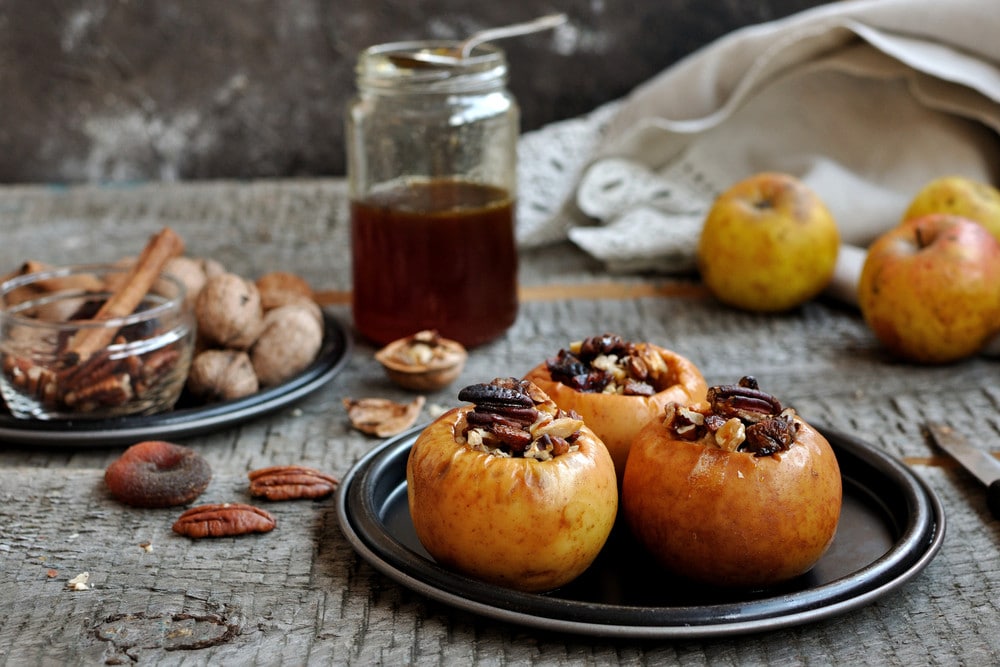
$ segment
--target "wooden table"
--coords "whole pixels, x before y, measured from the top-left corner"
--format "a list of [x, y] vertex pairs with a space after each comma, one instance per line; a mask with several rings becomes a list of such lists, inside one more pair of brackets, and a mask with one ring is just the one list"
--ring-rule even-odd
[[[471, 664], [684, 663], [993, 664], [1000, 662], [1000, 637], [995, 630], [1000, 596], [1000, 524], [988, 515], [981, 487], [923, 440], [919, 426], [927, 418], [946, 420], [996, 452], [1000, 447], [1000, 384], [996, 360], [980, 358], [941, 368], [905, 366], [885, 357], [855, 311], [820, 300], [786, 316], [757, 316], [720, 307], [694, 282], [608, 275], [570, 246], [524, 252], [522, 259], [523, 302], [518, 320], [503, 338], [473, 351], [463, 375], [453, 388], [427, 396], [428, 404], [449, 405], [462, 385], [526, 370], [571, 340], [608, 331], [665, 345], [696, 361], [711, 385], [750, 374], [809, 419], [859, 437], [906, 463], [941, 498], [947, 517], [947, 538], [937, 557], [915, 578], [860, 609], [804, 625], [740, 636], [673, 640], [617, 639], [557, 633], [492, 620], [453, 609], [400, 586], [360, 559], [338, 528], [335, 500], [270, 505], [280, 529], [263, 536], [192, 541], [170, 532], [176, 510], [137, 510], [112, 501], [103, 484], [103, 472], [122, 447], [40, 447], [0, 444], [0, 664], [305, 664]], [[271, 269], [296, 269], [320, 291], [328, 311], [348, 324], [350, 279], [344, 186], [339, 180], [68, 188], [14, 187], [0, 189], [0, 267], [13, 268], [28, 257], [55, 263], [113, 259], [138, 251], [152, 232], [169, 224], [186, 239], [190, 254], [216, 257], [232, 270], [252, 277]], [[246, 471], [269, 464], [305, 463], [341, 476], [381, 442], [351, 429], [341, 402], [344, 397], [382, 396], [402, 400], [412, 396], [388, 383], [365, 341], [357, 341], [345, 370], [315, 394], [275, 414], [183, 441], [206, 456], [216, 474], [202, 501], [245, 499]], [[68, 591], [67, 581], [89, 571], [88, 590]]]

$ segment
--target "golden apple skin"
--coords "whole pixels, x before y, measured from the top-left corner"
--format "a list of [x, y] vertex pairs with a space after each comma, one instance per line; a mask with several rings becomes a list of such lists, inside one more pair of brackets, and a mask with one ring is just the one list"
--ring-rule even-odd
[[697, 248], [698, 268], [706, 286], [722, 303], [754, 312], [777, 312], [789, 310], [817, 296], [829, 283], [832, 278], [840, 246], [840, 235], [834, 219], [826, 206], [810, 188], [793, 176], [765, 171], [737, 183], [717, 198], [706, 217]]
[[545, 361], [531, 370], [524, 376], [541, 389], [564, 411], [575, 411], [597, 435], [607, 448], [615, 465], [619, 482], [621, 481], [632, 442], [641, 429], [649, 422], [662, 416], [664, 407], [672, 402], [688, 405], [705, 401], [707, 384], [699, 369], [687, 358], [672, 351], [650, 343], [636, 343], [637, 348], [653, 351], [663, 359], [669, 371], [667, 379], [656, 394], [649, 396], [632, 396], [594, 392], [582, 392], [553, 379]]
[[662, 422], [650, 423], [636, 439], [628, 460], [622, 492], [622, 511], [637, 540], [669, 570], [694, 580], [721, 587], [759, 588], [788, 580], [810, 570], [831, 545], [838, 525], [842, 500], [842, 484], [837, 458], [825, 438], [797, 417], [800, 425], [795, 444], [779, 455], [757, 457], [750, 453], [730, 451], [677, 439]]
[[869, 248], [859, 281], [858, 300], [864, 319], [884, 347], [900, 359], [917, 363], [936, 364], [953, 362], [974, 354], [984, 346], [1000, 326], [1000, 245], [984, 227], [961, 217], [945, 214], [932, 214], [909, 220], [880, 236]]
[[451, 410], [432, 422], [416, 439], [407, 462], [408, 502], [417, 538], [438, 563], [443, 566], [491, 583], [528, 592], [539, 592], [557, 588], [575, 579], [594, 561], [607, 539], [617, 515], [618, 491], [613, 464], [607, 450], [593, 432], [584, 426], [577, 442], [580, 448], [547, 461], [495, 456], [455, 442], [456, 428], [462, 413], [473, 409], [468, 406]]
[[1000, 243], [1000, 191], [992, 185], [961, 176], [946, 176], [927, 183], [915, 196], [903, 216], [903, 221], [933, 213], [943, 213], [957, 215], [981, 223]]

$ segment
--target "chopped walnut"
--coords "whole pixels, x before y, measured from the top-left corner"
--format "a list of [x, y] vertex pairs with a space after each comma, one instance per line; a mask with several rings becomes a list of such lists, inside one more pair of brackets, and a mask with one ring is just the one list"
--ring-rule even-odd
[[560, 350], [557, 356], [547, 361], [547, 366], [553, 379], [582, 392], [605, 393], [646, 396], [655, 394], [668, 371], [668, 367], [660, 355], [646, 346], [631, 343], [616, 335], [606, 334], [571, 344], [569, 349]]
[[84, 572], [69, 580], [66, 585], [66, 588], [73, 591], [84, 591], [90, 588], [88, 584], [90, 575], [90, 572]]

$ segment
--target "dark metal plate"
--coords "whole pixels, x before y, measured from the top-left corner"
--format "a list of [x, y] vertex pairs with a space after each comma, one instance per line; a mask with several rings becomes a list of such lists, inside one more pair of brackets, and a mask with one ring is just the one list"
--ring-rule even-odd
[[523, 593], [477, 581], [439, 567], [417, 541], [407, 505], [405, 469], [409, 451], [421, 429], [417, 428], [385, 442], [357, 463], [341, 483], [337, 496], [341, 530], [361, 557], [391, 579], [430, 598], [490, 618], [553, 631], [636, 638], [684, 638], [725, 635], [779, 628], [815, 621], [857, 609], [898, 588], [922, 571], [940, 549], [946, 529], [942, 506], [931, 490], [902, 463], [856, 438], [821, 428], [835, 450], [844, 482], [844, 498], [838, 531], [830, 549], [810, 572], [781, 586], [753, 592], [718, 590], [690, 584], [670, 575], [645, 556], [623, 525], [617, 525], [599, 557], [586, 573], [566, 587], [546, 594]]

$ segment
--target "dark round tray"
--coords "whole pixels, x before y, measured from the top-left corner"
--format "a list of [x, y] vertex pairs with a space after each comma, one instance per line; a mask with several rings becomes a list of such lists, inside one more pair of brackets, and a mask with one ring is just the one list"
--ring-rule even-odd
[[362, 558], [393, 580], [432, 599], [486, 617], [547, 630], [635, 638], [686, 638], [735, 634], [779, 628], [814, 621], [856, 609], [905, 584], [931, 561], [944, 542], [945, 518], [939, 501], [930, 489], [902, 463], [854, 437], [821, 428], [837, 455], [844, 483], [844, 497], [840, 523], [832, 546], [811, 572], [775, 588], [752, 592], [715, 589], [693, 585], [668, 574], [645, 556], [623, 525], [617, 525], [597, 560], [580, 578], [563, 588], [546, 594], [522, 593], [474, 580], [438, 566], [417, 541], [407, 505], [405, 468], [409, 451], [421, 428], [416, 428], [385, 442], [358, 462], [341, 482], [338, 493], [338, 512], [342, 532]]
[[108, 447], [134, 443], [139, 440], [180, 438], [209, 432], [260, 417], [292, 404], [319, 389], [341, 371], [349, 358], [353, 343], [350, 333], [334, 316], [324, 313], [324, 340], [315, 360], [305, 370], [283, 383], [257, 392], [247, 397], [211, 404], [198, 404], [184, 393], [173, 410], [153, 415], [99, 420], [27, 420], [14, 418], [3, 405], [0, 415], [0, 442], [53, 447]]

